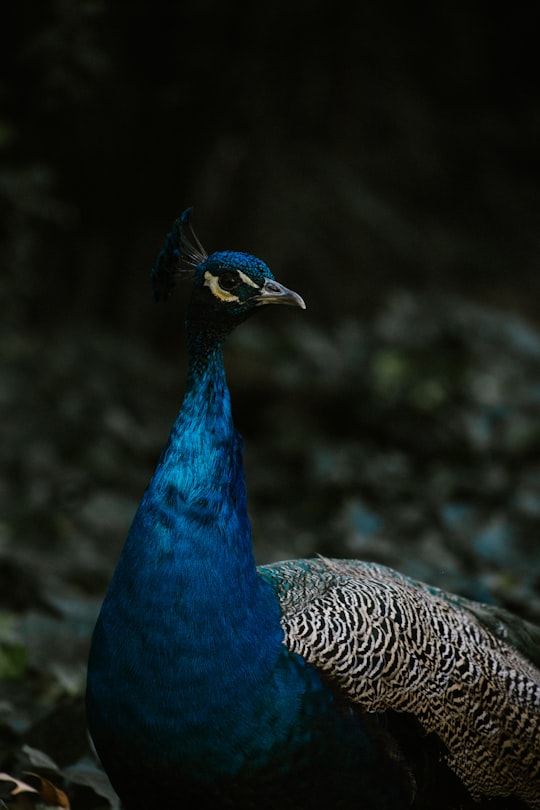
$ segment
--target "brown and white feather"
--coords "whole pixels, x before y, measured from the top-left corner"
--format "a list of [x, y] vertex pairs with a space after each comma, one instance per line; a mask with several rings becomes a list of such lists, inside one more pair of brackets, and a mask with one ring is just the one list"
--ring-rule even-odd
[[462, 780], [474, 798], [515, 795], [534, 808], [540, 808], [540, 672], [524, 655], [489, 629], [467, 607], [468, 602], [409, 579], [383, 566], [357, 561], [342, 561], [319, 558], [264, 566], [259, 570], [277, 591], [283, 614], [284, 644], [322, 672], [365, 712], [381, 712], [389, 709], [414, 715], [426, 732], [435, 732], [447, 748], [449, 765]]

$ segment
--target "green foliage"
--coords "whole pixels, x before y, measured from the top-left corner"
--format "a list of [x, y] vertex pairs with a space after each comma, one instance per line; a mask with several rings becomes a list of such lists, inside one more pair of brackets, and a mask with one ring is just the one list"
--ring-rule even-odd
[[15, 629], [15, 617], [7, 613], [0, 613], [0, 681], [7, 680], [14, 680], [20, 678], [25, 674], [27, 666], [27, 655], [25, 647], [17, 637]]

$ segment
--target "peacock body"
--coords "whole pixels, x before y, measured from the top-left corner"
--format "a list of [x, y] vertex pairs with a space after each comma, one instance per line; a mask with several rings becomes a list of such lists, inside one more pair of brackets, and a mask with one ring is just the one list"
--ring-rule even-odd
[[245, 253], [223, 252], [206, 255], [191, 228], [188, 211], [176, 222], [152, 273], [156, 298], [167, 298], [176, 276], [187, 274], [194, 284], [186, 321], [189, 369], [183, 405], [133, 522], [101, 610], [93, 637], [88, 670], [87, 704], [89, 728], [99, 756], [127, 810], [157, 807], [180, 808], [206, 803], [216, 808], [396, 808], [540, 807], [540, 630], [504, 613], [411, 581], [385, 567], [356, 561], [302, 560], [257, 567], [253, 556], [242, 459], [242, 441], [234, 427], [221, 350], [225, 337], [257, 308], [270, 302], [305, 306], [300, 297], [277, 282], [263, 262]]

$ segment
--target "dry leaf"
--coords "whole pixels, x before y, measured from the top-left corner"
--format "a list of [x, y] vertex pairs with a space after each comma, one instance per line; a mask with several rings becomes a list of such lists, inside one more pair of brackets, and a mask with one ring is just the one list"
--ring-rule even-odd
[[8, 792], [1, 801], [1, 806], [16, 810], [35, 810], [36, 805], [40, 800], [38, 792], [31, 786], [13, 777], [6, 773], [0, 773], [0, 784], [4, 783], [8, 788]]
[[37, 794], [38, 792], [36, 789], [25, 783], [6, 773], [0, 773], [0, 782], [7, 783], [11, 783], [15, 786], [9, 790], [9, 796], [16, 796], [22, 793], [27, 792]]
[[3, 799], [4, 804], [9, 807], [13, 806], [14, 810], [35, 810], [37, 805], [56, 810], [70, 810], [70, 804], [67, 795], [49, 780], [35, 773], [28, 772], [28, 776], [37, 782], [38, 788], [13, 777], [6, 773], [0, 773], [0, 783], [8, 783], [9, 795]]
[[47, 807], [56, 808], [62, 808], [62, 810], [70, 810], [70, 802], [65, 792], [56, 787], [51, 781], [35, 773], [27, 773], [39, 782], [39, 786], [38, 793], [42, 801]]

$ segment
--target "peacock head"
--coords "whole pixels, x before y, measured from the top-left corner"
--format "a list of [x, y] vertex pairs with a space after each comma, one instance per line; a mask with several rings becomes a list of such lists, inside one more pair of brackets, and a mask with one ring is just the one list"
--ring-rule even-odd
[[152, 271], [152, 284], [155, 301], [167, 300], [179, 278], [189, 279], [193, 286], [190, 308], [191, 318], [228, 322], [230, 329], [243, 320], [259, 307], [266, 304], [289, 304], [305, 309], [305, 303], [299, 295], [276, 281], [268, 266], [261, 260], [247, 253], [224, 251], [207, 254], [193, 230], [191, 223], [191, 209], [187, 209], [176, 221], [170, 233]]

